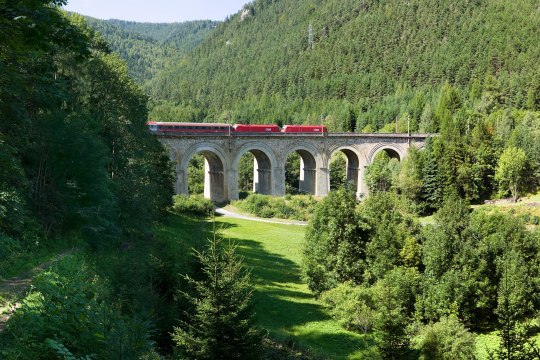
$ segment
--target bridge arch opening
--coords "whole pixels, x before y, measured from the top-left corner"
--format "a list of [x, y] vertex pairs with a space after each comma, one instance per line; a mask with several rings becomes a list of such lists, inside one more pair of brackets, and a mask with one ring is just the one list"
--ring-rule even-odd
[[286, 192], [292, 194], [316, 194], [316, 183], [317, 163], [314, 155], [311, 151], [301, 148], [289, 150], [285, 163], [285, 170]]
[[369, 158], [369, 164], [366, 168], [364, 179], [367, 188], [370, 193], [374, 193], [388, 191], [396, 185], [395, 181], [399, 176], [402, 156], [399, 151], [395, 148], [387, 146], [381, 146], [372, 151]]
[[332, 152], [329, 163], [330, 181], [330, 190], [335, 190], [341, 187], [344, 187], [348, 190], [358, 193], [359, 191], [359, 183], [360, 159], [357, 153], [353, 150], [349, 148], [341, 148]]
[[[258, 146], [246, 146], [240, 150], [235, 162], [235, 167], [238, 172], [238, 186], [239, 192], [247, 189], [250, 183], [252, 184], [251, 188], [252, 192], [267, 195], [273, 195], [273, 168], [275, 161], [271, 152]], [[252, 176], [248, 175], [251, 168], [252, 170]], [[252, 161], [249, 160], [251, 157]], [[251, 162], [252, 166], [249, 163]]]
[[217, 152], [210, 149], [198, 149], [187, 155], [184, 162], [183, 171], [185, 178], [186, 185], [183, 193], [190, 194], [203, 194], [204, 197], [216, 202], [223, 202], [228, 200], [225, 178], [225, 167], [223, 158]]
[[400, 163], [403, 157], [400, 151], [396, 147], [387, 145], [379, 145], [373, 149], [369, 155], [368, 164], [372, 164], [375, 159], [376, 156], [382, 151], [386, 153], [390, 159], [396, 159]]

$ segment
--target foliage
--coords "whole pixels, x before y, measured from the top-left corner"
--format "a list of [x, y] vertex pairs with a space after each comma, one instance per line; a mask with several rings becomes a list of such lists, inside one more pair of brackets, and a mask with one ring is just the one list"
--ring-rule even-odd
[[300, 168], [301, 160], [300, 156], [297, 152], [293, 152], [288, 155], [286, 160], [285, 167], [285, 178], [286, 194], [300, 194], [300, 172], [303, 170]]
[[182, 322], [180, 326], [175, 328], [173, 338], [177, 346], [177, 351], [182, 358], [195, 359], [256, 359], [259, 355], [261, 343], [261, 336], [253, 325], [253, 320], [251, 300], [252, 293], [249, 273], [244, 267], [241, 259], [237, 257], [235, 246], [229, 244], [226, 248], [214, 233], [214, 238], [210, 241], [206, 252], [196, 252], [197, 258], [202, 268], [203, 276], [201, 280], [188, 279], [194, 290], [194, 295], [189, 295], [185, 293], [194, 309], [193, 313], [189, 315], [189, 320]]
[[[152, 97], [186, 119], [262, 122], [327, 124], [334, 131], [378, 131], [389, 123], [392, 130], [407, 131], [407, 118], [414, 133], [421, 124], [424, 131], [436, 132], [440, 122], [452, 109], [439, 106], [439, 101], [456, 109], [461, 106], [476, 109], [468, 100], [477, 101], [483, 110], [490, 111], [501, 104], [536, 110], [538, 95], [536, 58], [538, 54], [537, 14], [537, 4], [531, 0], [520, 0], [513, 3], [473, 1], [444, 1], [434, 5], [416, 1], [408, 5], [401, 2], [390, 3], [373, 1], [276, 1], [258, 0], [245, 6], [251, 15], [243, 19], [240, 11], [215, 28], [202, 44], [189, 53], [184, 61], [176, 63], [153, 79], [150, 85]], [[438, 96], [445, 82], [456, 88], [443, 97]], [[308, 47], [308, 30], [310, 23], [314, 30], [314, 47]], [[487, 75], [501, 84], [499, 88], [483, 81]], [[521, 51], [519, 58], [515, 56], [515, 48]], [[483, 49], [482, 56], [477, 55], [479, 47]]]
[[[0, 172], [0, 215], [2, 232], [21, 239], [33, 239], [40, 233], [52, 237], [71, 231], [80, 232], [93, 246], [102, 246], [121, 235], [140, 236], [146, 232], [148, 227], [169, 205], [172, 192], [172, 172], [165, 149], [146, 130], [146, 98], [141, 91], [127, 76], [125, 65], [116, 56], [108, 54], [105, 42], [88, 28], [80, 16], [66, 17], [57, 7], [62, 1], [46, 1], [26, 0], [10, 4], [2, 4], [2, 22], [7, 30], [2, 35], [1, 47], [0, 116], [5, 120], [0, 125], [2, 174]], [[9, 226], [3, 218], [9, 212], [14, 220]]]
[[403, 266], [409, 266], [413, 268], [418, 268], [421, 262], [421, 245], [423, 241], [419, 224], [415, 221], [408, 211], [404, 202], [397, 196], [391, 193], [379, 193], [368, 197], [362, 204], [360, 211], [371, 229], [368, 239], [365, 244], [366, 259], [368, 266], [364, 275], [364, 281], [372, 283], [379, 279], [383, 278], [386, 273], [396, 267]]
[[182, 215], [194, 215], [206, 217], [210, 216], [214, 210], [214, 205], [211, 200], [207, 199], [200, 195], [175, 195], [173, 198], [173, 203], [172, 210], [176, 213]]
[[337, 190], [346, 186], [347, 174], [347, 161], [344, 155], [340, 151], [331, 161], [329, 166], [330, 176], [330, 191]]
[[365, 181], [371, 193], [383, 192], [388, 191], [393, 187], [397, 185], [398, 178], [400, 171], [400, 165], [398, 159], [393, 159], [384, 151], [377, 154], [373, 162], [366, 170], [365, 177]]
[[318, 202], [310, 195], [288, 195], [283, 198], [278, 198], [266, 195], [256, 194], [249, 194], [246, 199], [233, 202], [232, 205], [262, 218], [276, 218], [306, 221], [310, 219]]
[[330, 193], [323, 201], [318, 204], [308, 226], [304, 248], [303, 268], [309, 288], [317, 294], [330, 289], [342, 282], [350, 280], [356, 283], [361, 283], [366, 266], [365, 243], [368, 239], [366, 226], [356, 210], [357, 201], [354, 193], [341, 189]]
[[360, 286], [356, 286], [350, 282], [345, 282], [321, 294], [321, 300], [325, 306], [329, 309], [331, 316], [341, 325], [350, 330], [357, 331], [365, 334], [372, 331], [377, 313], [375, 309], [375, 304], [370, 289]]
[[92, 28], [103, 36], [109, 45], [112, 51], [116, 52], [128, 65], [129, 75], [141, 85], [158, 75], [161, 71], [179, 61], [188, 52], [201, 43], [217, 23], [209, 20], [191, 21], [180, 23], [140, 23], [113, 19], [109, 20], [101, 20], [89, 17], [84, 18]]
[[374, 324], [374, 330], [376, 338], [376, 344], [383, 359], [403, 359], [409, 357], [411, 350], [410, 348], [411, 336], [408, 331], [408, 327], [411, 322], [414, 309], [414, 301], [420, 285], [420, 275], [413, 269], [396, 268], [388, 273], [385, 277], [377, 282], [372, 289], [374, 302], [377, 304], [377, 311]]
[[519, 220], [511, 216], [497, 213], [488, 215], [482, 212], [474, 212], [472, 216], [466, 215], [466, 209], [454, 201], [448, 200], [438, 214], [436, 227], [429, 227], [424, 246], [425, 281], [423, 295], [417, 307], [428, 320], [437, 320], [442, 316], [456, 313], [463, 321], [472, 325], [479, 325], [484, 321], [494, 321], [497, 304], [497, 295], [501, 288], [501, 281], [504, 271], [502, 260], [511, 255], [520, 261], [514, 263], [513, 275], [521, 290], [519, 304], [522, 316], [531, 316], [533, 308], [538, 308], [538, 299], [534, 294], [538, 285], [537, 278], [540, 268], [535, 256], [540, 250], [535, 234], [528, 232]]
[[523, 183], [526, 168], [527, 160], [525, 151], [521, 149], [513, 147], [509, 147], [503, 151], [499, 159], [495, 175], [495, 179], [499, 182], [501, 193], [504, 193], [509, 190], [513, 198], [516, 202], [519, 195], [519, 191]]
[[420, 333], [415, 342], [415, 348], [421, 352], [420, 360], [472, 360], [476, 359], [476, 349], [475, 336], [466, 329], [456, 316], [442, 317], [439, 322], [425, 325], [420, 329]]
[[60, 349], [65, 349], [66, 353], [74, 357], [123, 358], [137, 358], [152, 352], [153, 344], [150, 339], [150, 331], [147, 322], [134, 316], [130, 317], [121, 314], [116, 307], [106, 300], [110, 290], [106, 281], [97, 276], [86, 261], [80, 256], [72, 256], [63, 260], [50, 271], [38, 275], [34, 281], [32, 291], [9, 321], [1, 339], [1, 355], [8, 359], [20, 358], [29, 359], [53, 359]]
[[253, 191], [254, 169], [254, 156], [250, 153], [246, 153], [240, 157], [238, 165], [238, 174], [239, 182], [238, 186], [240, 191], [248, 192]]
[[421, 198], [423, 183], [424, 154], [414, 147], [410, 147], [406, 156], [401, 163], [400, 170], [397, 181], [397, 187], [400, 193], [407, 197], [410, 201], [420, 202]]
[[501, 327], [499, 332], [500, 340], [499, 346], [495, 353], [489, 353], [491, 359], [538, 359], [540, 354], [534, 344], [528, 340], [528, 327], [520, 323], [527, 308], [527, 301], [525, 287], [526, 275], [522, 272], [526, 271], [524, 266], [519, 263], [523, 261], [515, 251], [509, 251], [500, 262], [503, 272], [499, 289], [498, 304], [496, 311], [498, 316]]
[[188, 186], [188, 190], [189, 194], [194, 195], [199, 195], [204, 193], [205, 166], [205, 159], [203, 155], [197, 154], [190, 159], [187, 171], [188, 171], [188, 180], [189, 178]]

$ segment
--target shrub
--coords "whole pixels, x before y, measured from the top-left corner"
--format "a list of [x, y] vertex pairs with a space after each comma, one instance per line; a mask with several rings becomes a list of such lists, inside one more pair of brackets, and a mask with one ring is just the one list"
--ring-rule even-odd
[[77, 357], [90, 356], [103, 359], [118, 358], [139, 358], [152, 352], [153, 345], [150, 339], [149, 325], [144, 321], [122, 315], [106, 298], [109, 291], [107, 282], [95, 275], [81, 256], [71, 256], [63, 260], [51, 270], [37, 276], [33, 284], [33, 290], [10, 319], [0, 341], [0, 357], [9, 359], [13, 358], [30, 359], [56, 359], [59, 351]]
[[207, 199], [200, 195], [193, 195], [189, 196], [183, 195], [175, 195], [173, 199], [173, 211], [178, 214], [187, 214], [199, 216], [207, 216], [211, 215], [214, 210], [214, 206], [211, 200]]
[[426, 325], [421, 329], [420, 334], [416, 339], [414, 347], [421, 352], [420, 359], [439, 360], [462, 360], [475, 359], [475, 336], [466, 329], [456, 316], [453, 315], [448, 317], [444, 317], [438, 322]]
[[12, 263], [12, 259], [16, 258], [22, 250], [21, 247], [20, 242], [14, 240], [8, 236], [0, 235], [0, 276], [4, 274], [4, 270]]
[[369, 289], [361, 286], [356, 286], [350, 282], [346, 282], [330, 290], [322, 293], [321, 298], [322, 302], [328, 307], [331, 315], [339, 324], [350, 330], [366, 333], [371, 331], [373, 327], [374, 321], [376, 315], [375, 306]]
[[245, 211], [260, 217], [267, 218], [271, 218], [273, 217], [285, 219], [291, 219], [303, 221], [307, 221], [311, 216], [318, 201], [309, 195], [296, 195], [294, 196], [288, 195], [282, 198], [278, 198], [266, 195], [256, 194], [250, 194], [246, 199], [234, 202], [233, 205]]

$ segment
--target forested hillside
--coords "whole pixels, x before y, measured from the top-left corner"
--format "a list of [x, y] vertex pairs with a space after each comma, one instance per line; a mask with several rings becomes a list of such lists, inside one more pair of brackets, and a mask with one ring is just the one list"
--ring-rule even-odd
[[0, 309], [2, 326], [0, 330], [0, 359], [91, 358], [138, 358], [153, 353], [154, 340], [150, 338], [156, 329], [155, 320], [138, 310], [143, 306], [155, 306], [161, 297], [152, 287], [149, 277], [143, 275], [149, 268], [143, 265], [133, 266], [135, 255], [127, 249], [140, 249], [146, 244], [153, 226], [170, 205], [172, 193], [172, 172], [166, 151], [147, 130], [147, 97], [127, 74], [126, 64], [110, 51], [102, 37], [90, 30], [81, 16], [66, 16], [59, 8], [64, 2], [60, 0], [0, 1], [0, 278], [16, 275], [23, 269], [31, 270], [42, 258], [63, 250], [68, 259], [38, 278], [28, 300], [14, 299], [21, 308], [6, 322], [5, 312], [11, 305], [4, 287], [0, 286]]
[[183, 55], [201, 43], [212, 28], [216, 26], [217, 22], [206, 20], [177, 23], [142, 23], [119, 20], [102, 20], [86, 17], [88, 24], [105, 38], [109, 45], [111, 50], [119, 54], [119, 56], [127, 62], [129, 75], [141, 84], [151, 79], [166, 68], [178, 63]]
[[[446, 82], [456, 87], [465, 99], [474, 99], [494, 87], [498, 88], [500, 105], [507, 107], [538, 107], [539, 90], [540, 10], [535, 0], [504, 1], [468, 0], [428, 2], [424, 1], [332, 0], [256, 0], [245, 7], [248, 11], [240, 12], [216, 28], [207, 39], [184, 60], [158, 76], [152, 83], [150, 90], [153, 98], [165, 100], [152, 112], [153, 118], [169, 119], [234, 121], [238, 122], [319, 123], [321, 115], [332, 129], [376, 131], [400, 119], [398, 130], [406, 130], [405, 119], [410, 118], [413, 131], [436, 131], [438, 126], [429, 122], [430, 114], [437, 103], [442, 85]], [[309, 35], [310, 23], [312, 27], [312, 42]]]

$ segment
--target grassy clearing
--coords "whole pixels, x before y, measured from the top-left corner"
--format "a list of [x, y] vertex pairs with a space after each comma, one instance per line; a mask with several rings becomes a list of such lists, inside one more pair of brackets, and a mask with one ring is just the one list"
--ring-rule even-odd
[[521, 218], [526, 224], [532, 228], [540, 225], [540, 192], [529, 196], [520, 198], [518, 202], [514, 203], [510, 202], [491, 204], [473, 205], [472, 207], [476, 210], [491, 212], [495, 212], [497, 211], [514, 215]]
[[[236, 242], [247, 266], [252, 267], [252, 278], [256, 290], [254, 295], [257, 323], [268, 331], [271, 337], [287, 344], [307, 350], [315, 356], [331, 359], [359, 359], [372, 350], [373, 341], [370, 336], [364, 336], [344, 330], [330, 317], [322, 306], [309, 291], [301, 278], [300, 264], [301, 258], [301, 244], [306, 230], [302, 227], [263, 223], [231, 218], [216, 218], [216, 227], [224, 238]], [[189, 249], [193, 243], [198, 247], [211, 233], [212, 221], [198, 221], [179, 216], [172, 216], [169, 224], [157, 230], [156, 235], [163, 244], [171, 243], [170, 250], [179, 251], [189, 254]]]
[[[491, 331], [491, 332], [480, 334], [478, 334], [476, 340], [476, 344], [477, 358], [480, 360], [488, 360], [488, 350], [492, 351], [496, 350], [499, 346], [500, 341], [497, 331]], [[540, 346], [540, 332], [530, 338], [532, 340], [536, 343], [536, 346]], [[535, 327], [536, 322], [533, 322], [532, 326]]]

